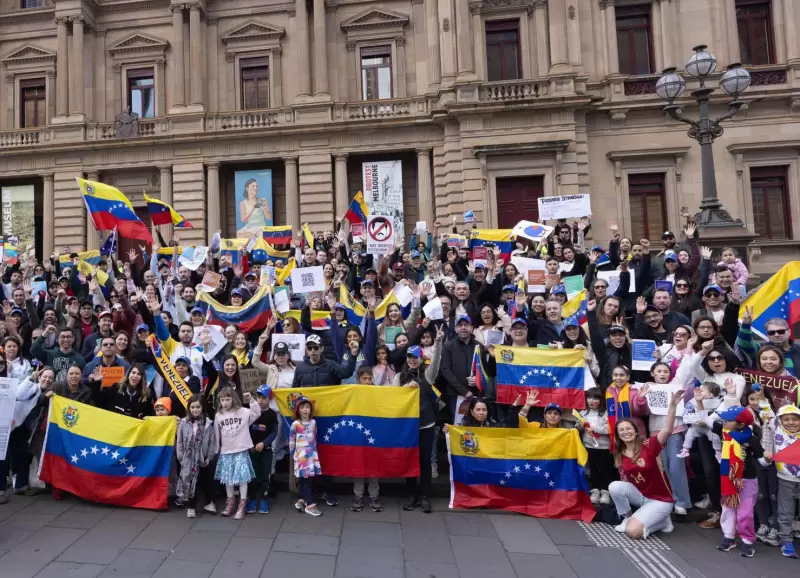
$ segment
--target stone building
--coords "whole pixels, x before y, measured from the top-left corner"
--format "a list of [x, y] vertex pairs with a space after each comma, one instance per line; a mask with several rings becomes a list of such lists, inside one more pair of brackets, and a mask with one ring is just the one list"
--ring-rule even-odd
[[[719, 61], [713, 85], [727, 64], [744, 61], [754, 77], [746, 98], [761, 98], [727, 123], [715, 146], [717, 184], [724, 207], [756, 237], [749, 250], [762, 253], [755, 271], [768, 272], [800, 254], [800, 43], [797, 31], [800, 1], [781, 0], [0, 0], [0, 59], [6, 84], [0, 92], [0, 184], [4, 189], [4, 225], [13, 228], [17, 185], [32, 186], [33, 200], [19, 200], [34, 217], [36, 253], [47, 256], [54, 248], [98, 248], [100, 238], [89, 221], [74, 179], [80, 175], [112, 184], [127, 193], [146, 221], [142, 192], [172, 203], [196, 228], [181, 232], [181, 241], [202, 242], [218, 229], [233, 237], [243, 193], [235, 177], [244, 171], [270, 171], [273, 221], [329, 229], [361, 185], [363, 162], [401, 161], [406, 230], [419, 220], [448, 219], [472, 208], [483, 227], [508, 227], [522, 218], [536, 220], [538, 196], [591, 192], [596, 240], [607, 240], [606, 221], [614, 220], [626, 236], [660, 239], [661, 231], [681, 227], [680, 206], [698, 207], [701, 194], [700, 150], [682, 124], [667, 117], [653, 88], [662, 68], [682, 68], [694, 45], [706, 44]], [[729, 99], [718, 90], [712, 98], [712, 113], [724, 114]], [[687, 115], [698, 113], [687, 93], [698, 85], [690, 80], [682, 102]], [[129, 107], [140, 115], [136, 128], [123, 113]]]

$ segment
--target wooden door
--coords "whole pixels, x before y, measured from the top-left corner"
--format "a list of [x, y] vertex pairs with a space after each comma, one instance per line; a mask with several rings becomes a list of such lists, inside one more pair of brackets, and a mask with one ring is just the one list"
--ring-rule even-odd
[[530, 176], [528, 177], [515, 177], [497, 178], [496, 185], [498, 228], [503, 229], [511, 229], [521, 220], [526, 220], [538, 222], [538, 199], [544, 195], [543, 176]]

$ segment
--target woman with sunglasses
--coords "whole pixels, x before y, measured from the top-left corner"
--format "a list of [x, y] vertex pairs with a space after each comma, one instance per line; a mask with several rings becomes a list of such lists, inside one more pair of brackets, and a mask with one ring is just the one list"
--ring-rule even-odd
[[694, 331], [690, 325], [679, 325], [673, 332], [671, 341], [661, 345], [658, 350], [659, 360], [670, 367], [671, 375], [675, 375], [680, 364], [685, 357], [694, 353], [688, 342], [694, 335]]
[[[800, 345], [791, 340], [791, 330], [786, 320], [781, 318], [772, 318], [765, 323], [765, 330], [769, 344], [779, 349], [784, 358], [784, 367], [790, 375], [796, 376], [800, 368]], [[752, 324], [753, 320], [753, 308], [745, 305], [740, 328], [735, 343], [737, 350], [742, 352], [747, 358], [751, 365], [755, 364], [756, 357], [760, 346], [753, 338]]]
[[670, 309], [690, 318], [693, 311], [703, 308], [703, 303], [701, 299], [701, 295], [697, 295], [696, 291], [692, 292], [692, 284], [690, 278], [681, 276], [676, 278], [673, 289], [672, 298]]

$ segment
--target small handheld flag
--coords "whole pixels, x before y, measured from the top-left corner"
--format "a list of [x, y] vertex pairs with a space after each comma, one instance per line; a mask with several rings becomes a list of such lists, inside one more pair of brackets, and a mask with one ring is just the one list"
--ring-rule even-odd
[[190, 228], [193, 226], [186, 220], [169, 205], [163, 201], [149, 197], [147, 194], [144, 194], [144, 199], [147, 204], [148, 212], [154, 225], [166, 225], [170, 224], [180, 228]]
[[364, 198], [363, 194], [360, 190], [355, 196], [351, 202], [348, 210], [345, 215], [345, 218], [353, 224], [365, 223], [369, 214], [369, 210]]

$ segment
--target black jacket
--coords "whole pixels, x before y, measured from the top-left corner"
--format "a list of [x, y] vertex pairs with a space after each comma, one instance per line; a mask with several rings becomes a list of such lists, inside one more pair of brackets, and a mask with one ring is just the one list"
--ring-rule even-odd
[[471, 335], [467, 344], [458, 337], [444, 344], [442, 352], [442, 360], [440, 370], [440, 378], [446, 389], [446, 395], [452, 396], [465, 395], [469, 391], [478, 394], [477, 388], [470, 388], [467, 384], [467, 378], [472, 374], [472, 363], [475, 348], [478, 344]]
[[352, 376], [356, 368], [357, 358], [347, 353], [344, 360], [345, 363], [341, 365], [328, 359], [322, 358], [318, 364], [311, 364], [306, 356], [303, 362], [298, 363], [296, 367], [293, 383], [293, 387], [299, 387], [337, 385], [341, 384], [341, 381]]
[[602, 336], [601, 330], [597, 318], [596, 311], [587, 311], [591, 345], [600, 366], [599, 384], [603, 393], [612, 381], [612, 376], [613, 368], [617, 365], [624, 365], [630, 369], [632, 364], [631, 346], [627, 343], [623, 348], [618, 349], [606, 343]]
[[263, 443], [265, 452], [270, 450], [273, 441], [277, 435], [278, 429], [278, 418], [275, 412], [271, 409], [267, 409], [266, 411], [262, 411], [260, 416], [250, 426], [250, 433], [253, 444]]

